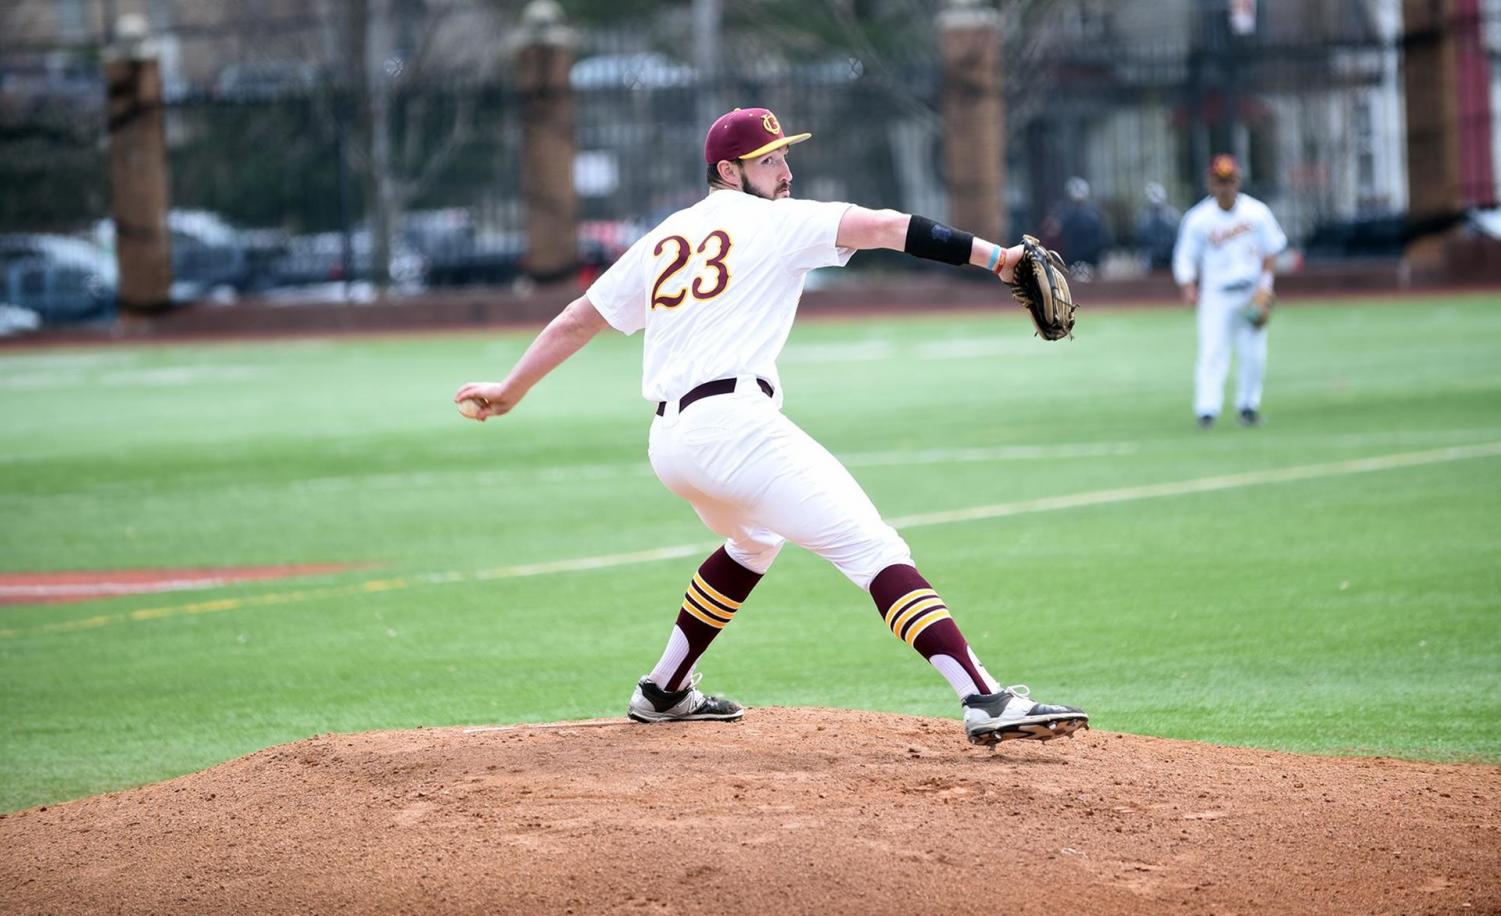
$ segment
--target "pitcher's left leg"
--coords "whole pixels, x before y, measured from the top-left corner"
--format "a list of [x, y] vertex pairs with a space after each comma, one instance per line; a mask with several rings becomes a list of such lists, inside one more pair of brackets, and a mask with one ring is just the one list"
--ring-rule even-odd
[[883, 570], [871, 581], [870, 592], [882, 617], [895, 636], [910, 645], [947, 679], [961, 701], [969, 742], [986, 746], [1013, 739], [1048, 739], [1071, 735], [1080, 728], [1087, 728], [1088, 715], [1076, 707], [1043, 704], [1032, 700], [1026, 687], [1019, 685], [1002, 689], [984, 667], [953, 620], [944, 601], [915, 567], [899, 563]]
[[870, 583], [870, 593], [885, 623], [895, 636], [913, 648], [946, 678], [960, 700], [976, 694], [990, 694], [999, 691], [999, 684], [991, 677], [964, 638], [944, 601], [913, 565], [897, 564], [882, 570]]
[[869, 591], [890, 630], [928, 660], [950, 684], [963, 703], [966, 729], [971, 743], [992, 744], [1012, 738], [1049, 738], [1066, 735], [1087, 724], [1087, 716], [1077, 708], [1038, 704], [1030, 700], [1025, 687], [1001, 689], [967, 643], [942, 599], [912, 564], [910, 550], [900, 535], [883, 520], [862, 488], [836, 458], [792, 422], [782, 417], [775, 435], [768, 436], [767, 466], [772, 472], [760, 479], [757, 497], [747, 513], [759, 523], [827, 559], [856, 584]]

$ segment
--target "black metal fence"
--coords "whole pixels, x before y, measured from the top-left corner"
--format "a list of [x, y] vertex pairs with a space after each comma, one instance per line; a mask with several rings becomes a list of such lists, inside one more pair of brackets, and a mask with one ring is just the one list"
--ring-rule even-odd
[[[1263, 0], [1262, 29], [1247, 37], [1228, 28], [1223, 2], [1026, 4], [1006, 21], [1007, 217], [1012, 234], [1055, 227], [1060, 204], [1083, 186], [1105, 221], [1113, 270], [1138, 270], [1147, 241], [1143, 228], [1155, 199], [1159, 214], [1180, 212], [1202, 196], [1201, 175], [1211, 151], [1234, 151], [1247, 165], [1247, 191], [1269, 202], [1298, 246], [1322, 254], [1395, 253], [1407, 201], [1401, 30], [1395, 25], [1323, 14], [1320, 29], [1292, 28]], [[796, 194], [945, 216], [937, 20], [929, 8], [900, 38], [881, 45], [804, 36], [792, 53], [768, 54], [767, 43], [726, 40], [708, 69], [673, 51], [683, 43], [650, 23], [580, 31], [571, 81], [577, 109], [575, 181], [581, 204], [581, 257], [606, 260], [650, 223], [703, 193], [702, 133], [713, 116], [733, 106], [770, 106], [789, 130], [815, 134], [792, 152]], [[167, 102], [172, 208], [211, 214], [223, 228], [260, 231], [234, 278], [220, 284], [243, 289], [369, 273], [369, 215], [375, 191], [367, 87], [338, 76], [349, 69], [336, 60], [259, 79], [171, 81]], [[386, 109], [385, 194], [398, 217], [396, 262], [410, 263], [414, 283], [503, 282], [516, 276], [522, 248], [519, 103], [505, 66], [475, 75], [406, 66], [393, 57]], [[0, 233], [88, 232], [109, 215], [97, 46], [5, 49], [0, 45]], [[1483, 87], [1501, 97], [1501, 25], [1494, 4], [1481, 6]], [[1152, 9], [1184, 10], [1189, 26], [1153, 29]], [[1490, 145], [1493, 175], [1498, 130], [1491, 122], [1467, 128]], [[173, 230], [185, 252], [200, 244], [186, 220]], [[1475, 203], [1494, 205], [1494, 180], [1472, 190]], [[407, 48], [422, 47], [421, 18], [408, 24]], [[207, 41], [212, 29], [180, 35], [184, 41]], [[515, 38], [503, 30], [491, 37], [498, 46]]]

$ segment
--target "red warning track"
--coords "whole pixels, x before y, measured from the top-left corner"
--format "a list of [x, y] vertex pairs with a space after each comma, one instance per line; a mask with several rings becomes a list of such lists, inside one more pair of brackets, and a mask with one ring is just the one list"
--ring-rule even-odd
[[352, 567], [338, 564], [293, 565], [184, 569], [141, 569], [102, 571], [73, 571], [46, 573], [0, 573], [0, 605], [67, 603], [130, 595], [207, 589], [245, 581], [268, 580], [340, 572]]

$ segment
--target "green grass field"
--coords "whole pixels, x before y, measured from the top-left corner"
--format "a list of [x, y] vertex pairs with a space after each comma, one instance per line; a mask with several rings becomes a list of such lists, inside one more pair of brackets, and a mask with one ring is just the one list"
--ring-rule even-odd
[[[500, 377], [532, 336], [510, 332], [428, 337], [10, 351], [0, 355], [1, 569], [8, 572], [310, 563], [357, 564], [341, 575], [68, 604], [0, 607], [0, 809], [9, 810], [160, 780], [314, 733], [621, 715], [634, 680], [656, 661], [691, 571], [716, 540], [651, 474], [644, 456], [650, 409], [639, 397], [640, 338], [602, 337], [543, 383], [513, 416], [481, 425], [459, 419], [448, 399], [461, 381]], [[843, 459], [905, 536], [987, 665], [1005, 683], [1027, 682], [1041, 699], [1084, 706], [1098, 729], [1310, 752], [1501, 762], [1501, 294], [1286, 307], [1274, 322], [1264, 428], [1196, 430], [1189, 409], [1193, 332], [1188, 311], [1085, 311], [1075, 342], [1035, 341], [1019, 312], [806, 322], [796, 328], [782, 363], [788, 414]], [[943, 679], [883, 628], [868, 597], [815, 557], [791, 547], [702, 663], [706, 686], [755, 705], [821, 705], [958, 717]], [[623, 558], [604, 568], [572, 571], [521, 566], [680, 547], [669, 559]], [[1000, 507], [969, 521], [929, 515], [975, 507]]]

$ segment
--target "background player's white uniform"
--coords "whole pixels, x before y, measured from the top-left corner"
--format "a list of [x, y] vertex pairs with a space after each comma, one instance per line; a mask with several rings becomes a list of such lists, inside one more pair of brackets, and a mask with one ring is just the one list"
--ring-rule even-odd
[[[787, 538], [827, 559], [863, 589], [884, 567], [912, 561], [906, 544], [881, 516], [848, 471], [826, 450], [779, 412], [783, 390], [775, 362], [790, 332], [808, 270], [846, 264], [854, 251], [835, 247], [840, 220], [850, 204], [791, 199], [768, 200], [734, 190], [719, 190], [665, 220], [641, 239], [588, 289], [587, 298], [614, 329], [629, 334], [645, 328], [642, 394], [649, 402], [666, 402], [650, 431], [649, 457], [656, 474], [669, 489], [688, 500], [708, 527], [726, 537], [729, 556], [752, 572], [765, 573]], [[737, 378], [735, 392], [696, 400], [681, 411], [677, 400], [703, 382]], [[756, 380], [766, 380], [774, 393], [770, 398]]]
[[1265, 203], [1239, 192], [1230, 210], [1223, 210], [1211, 195], [1189, 210], [1182, 220], [1173, 260], [1174, 279], [1180, 286], [1197, 282], [1198, 355], [1195, 374], [1194, 411], [1199, 417], [1216, 417], [1220, 414], [1233, 346], [1239, 366], [1235, 407], [1239, 411], [1259, 411], [1267, 352], [1267, 326], [1255, 327], [1245, 316], [1261, 274], [1264, 258], [1281, 252], [1288, 245], [1286, 236]]

